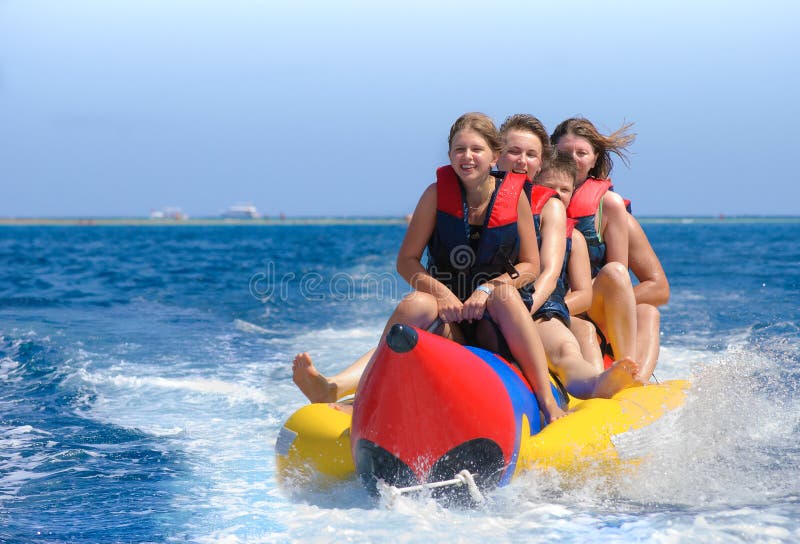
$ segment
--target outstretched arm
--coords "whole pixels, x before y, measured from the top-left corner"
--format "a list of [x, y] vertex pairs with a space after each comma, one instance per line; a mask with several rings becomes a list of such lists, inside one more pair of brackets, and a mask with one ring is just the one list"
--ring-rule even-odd
[[668, 281], [662, 266], [639, 222], [629, 213], [627, 219], [629, 238], [629, 267], [639, 281], [638, 285], [633, 288], [637, 304], [649, 304], [657, 307], [668, 302], [670, 294], [670, 289]]

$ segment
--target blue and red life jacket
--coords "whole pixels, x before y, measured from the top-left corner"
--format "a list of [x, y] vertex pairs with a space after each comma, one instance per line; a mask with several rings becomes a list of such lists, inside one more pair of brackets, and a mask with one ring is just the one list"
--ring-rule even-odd
[[567, 217], [576, 221], [575, 227], [584, 235], [588, 248], [593, 279], [598, 274], [600, 270], [606, 263], [606, 244], [602, 241], [595, 225], [595, 218], [603, 196], [614, 187], [609, 179], [599, 179], [590, 177], [575, 191], [567, 208]]
[[558, 198], [558, 193], [554, 190], [541, 185], [535, 185], [529, 181], [527, 181], [524, 189], [531, 205], [531, 210], [533, 215], [534, 225], [536, 232], [538, 246], [541, 247], [541, 237], [540, 228], [541, 220], [540, 216], [544, 206], [551, 198]]
[[435, 278], [450, 288], [462, 301], [466, 300], [478, 285], [507, 272], [513, 276], [517, 273], [514, 266], [519, 256], [519, 239], [517, 223], [517, 205], [526, 178], [524, 174], [492, 172], [497, 181], [488, 205], [480, 238], [474, 250], [470, 241], [470, 226], [468, 220], [468, 208], [465, 191], [452, 166], [448, 165], [437, 169], [437, 212], [435, 229], [427, 245], [428, 253], [427, 271]]
[[[569, 313], [566, 305], [565, 298], [569, 288], [568, 265], [572, 244], [572, 232], [576, 222], [567, 218], [565, 237], [565, 252], [561, 270], [554, 289], [547, 301], [537, 311], [534, 318], [546, 315], [550, 317], [555, 314], [562, 318], [568, 325], [569, 321]], [[529, 198], [535, 226], [538, 245], [541, 249], [541, 220], [540, 216], [544, 206], [552, 198], [559, 198], [556, 191], [541, 185], [534, 185], [527, 182], [525, 190]]]

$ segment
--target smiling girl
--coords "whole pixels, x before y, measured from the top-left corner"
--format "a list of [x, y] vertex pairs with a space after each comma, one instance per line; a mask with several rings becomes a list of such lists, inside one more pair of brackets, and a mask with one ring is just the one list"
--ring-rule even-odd
[[[462, 115], [452, 126], [448, 137], [450, 165], [437, 169], [437, 180], [424, 191], [411, 219], [397, 257], [397, 270], [413, 289], [398, 305], [383, 331], [381, 343], [394, 323], [403, 323], [426, 329], [437, 317], [443, 322], [437, 332], [458, 342], [479, 344], [487, 332], [498, 331], [507, 344], [507, 354], [516, 361], [534, 391], [547, 422], [565, 416], [553, 396], [548, 379], [547, 362], [543, 346], [518, 289], [534, 281], [539, 272], [539, 255], [528, 201], [523, 191], [526, 175], [493, 176], [491, 171], [499, 156], [501, 146], [499, 135], [491, 119], [479, 112]], [[328, 378], [317, 371], [307, 353], [298, 354], [293, 365], [293, 380], [312, 402], [330, 402], [355, 390], [360, 376], [369, 372], [373, 352], [369, 352], [340, 374]], [[427, 266], [422, 265], [422, 256], [427, 247], [429, 257]]]

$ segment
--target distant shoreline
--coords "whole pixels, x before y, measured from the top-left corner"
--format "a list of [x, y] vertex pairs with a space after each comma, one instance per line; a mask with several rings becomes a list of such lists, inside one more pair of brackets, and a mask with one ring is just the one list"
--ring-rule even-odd
[[324, 225], [406, 225], [406, 219], [402, 217], [374, 218], [327, 218], [243, 219], [209, 218], [169, 219], [128, 218], [86, 217], [84, 218], [0, 218], [0, 226], [136, 226], [157, 227], [168, 226], [172, 227], [213, 226], [273, 226]]
[[[407, 221], [406, 217], [332, 217], [237, 219], [215, 218], [165, 219], [96, 217], [38, 218], [20, 218], [0, 217], [0, 227], [5, 226], [129, 226], [162, 227], [223, 226], [282, 226], [323, 225], [406, 225]], [[636, 217], [643, 224], [710, 224], [763, 223], [800, 223], [800, 216], [707, 216], [685, 217]]]

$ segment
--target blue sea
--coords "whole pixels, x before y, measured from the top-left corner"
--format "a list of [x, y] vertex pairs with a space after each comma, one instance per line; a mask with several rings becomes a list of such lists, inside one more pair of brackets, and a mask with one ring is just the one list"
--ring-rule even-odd
[[279, 488], [275, 482], [274, 443], [281, 424], [306, 401], [290, 380], [294, 353], [309, 351], [322, 371], [332, 373], [372, 347], [393, 307], [409, 287], [394, 273], [394, 258], [405, 230], [403, 225], [367, 224], [224, 226], [0, 226], [0, 542], [562, 542], [800, 542], [800, 219], [644, 221], [644, 227], [671, 280], [672, 297], [662, 314], [662, 351], [656, 375], [659, 379], [686, 378], [694, 384], [687, 403], [641, 440], [650, 454], [636, 472], [581, 481], [554, 474], [529, 474], [493, 493], [487, 507], [475, 510], [445, 509], [426, 498], [404, 498], [392, 505], [373, 501], [355, 481], [325, 489]]

